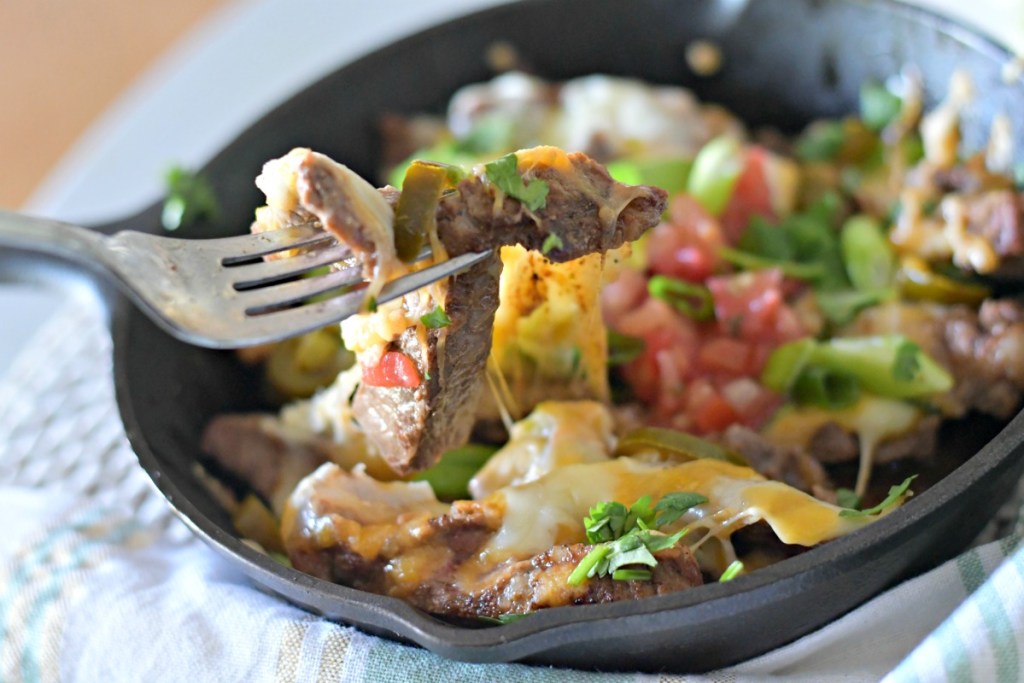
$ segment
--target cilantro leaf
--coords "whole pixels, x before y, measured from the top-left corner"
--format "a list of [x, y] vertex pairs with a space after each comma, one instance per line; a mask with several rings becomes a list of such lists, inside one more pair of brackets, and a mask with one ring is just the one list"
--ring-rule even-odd
[[588, 541], [592, 543], [598, 543], [618, 539], [625, 532], [625, 524], [628, 513], [627, 508], [619, 502], [603, 502], [591, 508], [588, 516], [583, 519]]
[[499, 190], [523, 203], [531, 211], [536, 211], [545, 207], [549, 189], [549, 184], [541, 180], [533, 180], [527, 185], [518, 171], [518, 159], [513, 152], [495, 161], [485, 164], [485, 172], [487, 177]]
[[[657, 505], [652, 507], [650, 496], [642, 496], [628, 509], [622, 504], [614, 501], [597, 503], [583, 520], [588, 541], [595, 545], [580, 561], [567, 580], [568, 585], [579, 585], [589, 578], [612, 575], [615, 580], [648, 580], [652, 574], [647, 570], [637, 569], [635, 565], [654, 567], [658, 563], [653, 554], [674, 547], [690, 530], [685, 528], [671, 535], [663, 534], [654, 527], [675, 521], [691, 507], [707, 502], [707, 498], [699, 494], [677, 492], [664, 495]], [[660, 511], [663, 516], [654, 519]]]
[[220, 212], [218, 200], [208, 179], [202, 175], [188, 171], [178, 166], [174, 166], [167, 170], [165, 178], [167, 189], [167, 195], [162, 208], [161, 223], [166, 230], [171, 231], [188, 226], [201, 219], [216, 219]]
[[892, 368], [892, 375], [895, 380], [908, 382], [914, 380], [921, 368], [920, 359], [921, 348], [915, 343], [905, 339], [896, 350]]
[[845, 509], [840, 511], [839, 517], [863, 517], [876, 515], [898, 503], [903, 497], [912, 495], [912, 491], [908, 491], [911, 483], [918, 475], [912, 475], [906, 479], [900, 484], [891, 487], [887, 496], [882, 502], [871, 508], [864, 510], [859, 510]]
[[691, 508], [708, 502], [708, 498], [700, 494], [687, 492], [676, 492], [667, 494], [658, 501], [654, 508], [655, 512], [660, 513], [657, 518], [656, 523], [659, 527], [671, 524], [676, 521]]
[[841, 507], [856, 510], [860, 505], [860, 497], [852, 489], [846, 488], [840, 488], [836, 490], [837, 505]]
[[451, 325], [451, 320], [444, 310], [439, 306], [425, 315], [421, 316], [420, 320], [425, 327], [429, 329], [440, 329]]

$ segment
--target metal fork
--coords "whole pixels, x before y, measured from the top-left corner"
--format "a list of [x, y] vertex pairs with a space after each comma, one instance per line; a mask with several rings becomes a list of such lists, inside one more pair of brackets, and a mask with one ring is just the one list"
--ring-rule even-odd
[[[189, 343], [210, 348], [238, 348], [277, 341], [335, 323], [359, 312], [367, 302], [361, 264], [350, 250], [316, 225], [305, 224], [268, 232], [232, 237], [196, 240], [165, 237], [127, 230], [108, 236], [74, 225], [0, 210], [0, 246], [41, 252], [67, 259], [107, 275], [142, 311], [173, 336]], [[388, 282], [376, 298], [377, 304], [386, 302], [461, 271], [489, 257], [490, 251], [464, 254]], [[328, 265], [336, 266], [323, 275], [311, 272]], [[268, 261], [263, 257], [278, 253], [280, 257]], [[425, 249], [420, 260], [430, 255]]]

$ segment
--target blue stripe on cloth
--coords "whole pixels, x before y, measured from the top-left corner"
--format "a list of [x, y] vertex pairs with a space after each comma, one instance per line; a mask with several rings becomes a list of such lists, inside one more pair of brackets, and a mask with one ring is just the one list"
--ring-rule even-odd
[[7, 640], [7, 616], [14, 602], [22, 592], [23, 586], [41, 564], [48, 562], [55, 546], [64, 540], [65, 536], [76, 533], [93, 524], [105, 513], [101, 510], [90, 510], [82, 519], [60, 525], [48, 531], [48, 537], [25, 556], [16, 569], [0, 599], [0, 646]]
[[136, 520], [127, 520], [105, 531], [101, 535], [87, 538], [74, 551], [64, 563], [54, 568], [36, 599], [28, 616], [21, 663], [22, 679], [27, 683], [35, 683], [41, 680], [40, 667], [41, 644], [40, 639], [45, 611], [54, 604], [65, 586], [64, 581], [67, 576], [85, 564], [93, 553], [110, 544], [119, 544], [129, 535], [139, 528]]

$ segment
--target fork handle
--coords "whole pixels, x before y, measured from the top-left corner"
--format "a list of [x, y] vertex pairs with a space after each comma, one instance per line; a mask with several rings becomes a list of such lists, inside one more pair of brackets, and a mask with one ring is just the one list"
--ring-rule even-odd
[[67, 259], [86, 265], [100, 258], [103, 236], [85, 228], [54, 220], [30, 216], [10, 211], [0, 210], [0, 246], [42, 253]]

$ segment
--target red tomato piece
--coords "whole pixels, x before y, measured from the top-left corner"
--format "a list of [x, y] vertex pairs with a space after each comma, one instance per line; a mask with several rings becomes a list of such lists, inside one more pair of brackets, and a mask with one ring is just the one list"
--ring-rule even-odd
[[713, 392], [706, 400], [690, 412], [695, 429], [699, 433], [704, 434], [720, 432], [732, 424], [739, 421], [740, 416], [730, 403], [723, 398], [719, 393]]
[[736, 244], [749, 224], [751, 217], [758, 215], [774, 222], [775, 218], [772, 203], [771, 191], [766, 172], [766, 162], [769, 152], [762, 147], [752, 146], [746, 150], [743, 168], [738, 177], [732, 193], [720, 219], [722, 229], [730, 244]]
[[403, 353], [396, 351], [390, 351], [384, 353], [379, 362], [375, 366], [362, 368], [362, 380], [367, 386], [384, 387], [399, 387], [414, 388], [419, 386], [422, 382], [419, 372], [413, 360]]
[[776, 324], [779, 311], [783, 304], [781, 288], [783, 277], [779, 269], [767, 269], [709, 278], [706, 283], [713, 296], [716, 316], [722, 331], [727, 335], [757, 342], [775, 338]]
[[754, 353], [754, 345], [746, 341], [725, 336], [716, 336], [709, 339], [702, 344], [698, 356], [698, 361], [701, 369], [708, 373], [734, 376], [751, 375]]
[[651, 232], [646, 243], [649, 266], [653, 272], [683, 279], [692, 282], [701, 282], [714, 272], [718, 264], [718, 248], [724, 244], [721, 230], [716, 220], [705, 211], [692, 197], [681, 193], [673, 199], [669, 211], [670, 220], [655, 227]]

